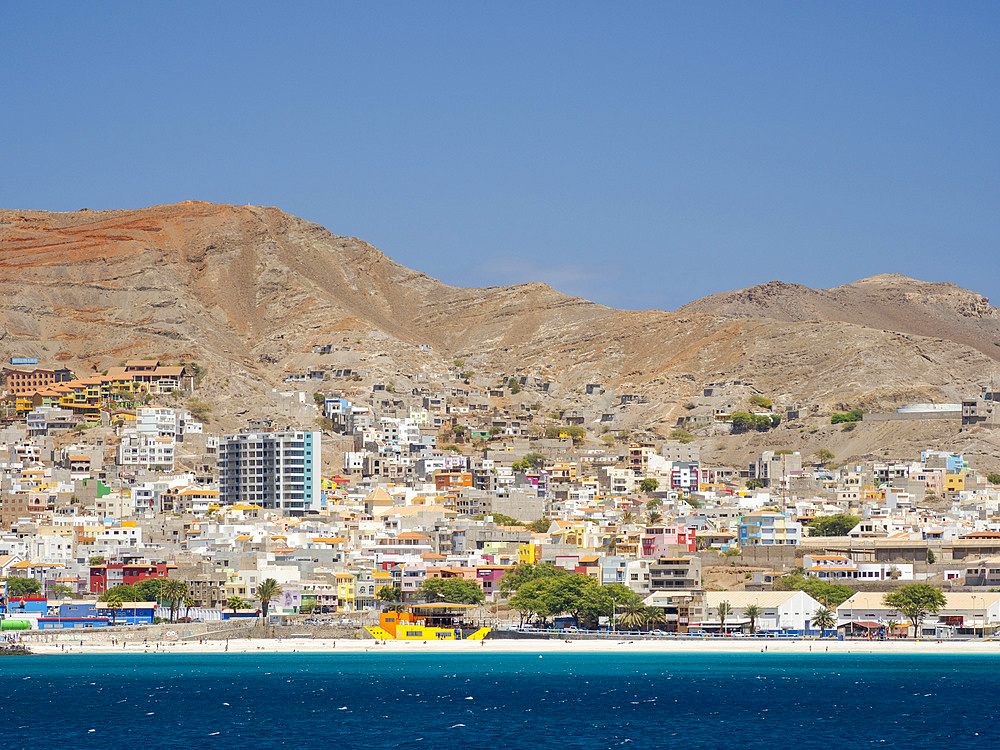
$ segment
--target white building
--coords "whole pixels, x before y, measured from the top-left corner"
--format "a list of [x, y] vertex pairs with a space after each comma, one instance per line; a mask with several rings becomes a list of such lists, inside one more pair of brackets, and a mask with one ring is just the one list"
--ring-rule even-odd
[[[958, 634], [968, 635], [994, 633], [1000, 626], [1000, 593], [990, 592], [963, 593], [944, 592], [945, 604], [936, 614], [928, 614], [922, 623], [919, 635], [933, 637]], [[858, 592], [836, 609], [838, 627], [851, 626], [857, 630], [874, 630], [893, 622], [903, 626], [910, 624], [906, 616], [884, 603], [885, 592]]]
[[[812, 632], [816, 630], [811, 624], [811, 619], [823, 605], [802, 591], [714, 591], [705, 593], [705, 620], [700, 624], [702, 628], [718, 630], [720, 626], [718, 607], [723, 601], [729, 604], [730, 612], [725, 619], [725, 630], [739, 629], [751, 621], [745, 614], [746, 608], [753, 604], [761, 610], [754, 623], [756, 631], [778, 632], [785, 631]], [[692, 623], [692, 628], [696, 627], [697, 623]]]
[[803, 560], [804, 575], [830, 581], [851, 580], [876, 581], [893, 580], [914, 580], [913, 563], [883, 563], [871, 562], [857, 563], [845, 555], [804, 555]]
[[162, 437], [153, 432], [139, 432], [129, 428], [122, 430], [121, 442], [117, 451], [116, 463], [123, 471], [137, 471], [143, 469], [163, 471], [172, 471], [174, 467], [175, 451], [175, 439], [171, 437]]

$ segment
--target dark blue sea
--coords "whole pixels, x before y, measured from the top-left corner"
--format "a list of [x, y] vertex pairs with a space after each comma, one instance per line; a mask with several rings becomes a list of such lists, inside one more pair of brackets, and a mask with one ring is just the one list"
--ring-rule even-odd
[[994, 748], [1000, 740], [1000, 725], [997, 721], [998, 657], [743, 654], [739, 655], [411, 655], [226, 654], [222, 655], [38, 656], [0, 658], [2, 685], [0, 736], [4, 750], [144, 748], [435, 748], [664, 748], [820, 748], [827, 750], [862, 748]]

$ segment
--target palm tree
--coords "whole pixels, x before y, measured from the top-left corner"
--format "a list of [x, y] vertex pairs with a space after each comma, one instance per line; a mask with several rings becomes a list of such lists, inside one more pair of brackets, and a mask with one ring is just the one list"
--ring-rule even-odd
[[185, 607], [185, 618], [189, 618], [189, 611], [191, 607], [195, 605], [195, 599], [189, 596], [184, 598], [183, 603]]
[[822, 631], [833, 629], [836, 625], [836, 619], [833, 613], [827, 607], [822, 607], [813, 614], [811, 620], [812, 624]]
[[257, 598], [261, 601], [262, 609], [262, 617], [266, 619], [271, 599], [276, 597], [282, 593], [282, 588], [274, 578], [268, 578], [261, 582], [257, 588]]
[[618, 624], [622, 625], [629, 630], [639, 630], [648, 623], [648, 616], [646, 607], [637, 601], [626, 605], [624, 609], [618, 618]]
[[651, 511], [648, 515], [648, 521], [649, 525], [654, 525], [660, 522], [663, 517], [661, 513], [657, 511]]
[[123, 604], [122, 600], [116, 598], [108, 601], [107, 605], [111, 612], [112, 618], [111, 626], [113, 626], [116, 624], [116, 620], [117, 612], [123, 608]]
[[631, 511], [627, 511], [622, 515], [621, 521], [622, 525], [631, 524], [635, 522], [635, 514]]
[[663, 609], [651, 606], [646, 608], [646, 626], [650, 629], [655, 629], [659, 626], [667, 623], [666, 615]]
[[757, 619], [762, 615], [762, 611], [759, 606], [752, 604], [743, 609], [743, 616], [750, 620], [750, 633], [753, 634], [756, 630], [755, 624]]
[[886, 623], [886, 628], [887, 632], [890, 637], [896, 635], [899, 627], [899, 622], [891, 619]]
[[720, 630], [724, 635], [725, 629], [725, 623], [726, 617], [732, 613], [732, 607], [728, 601], [723, 601], [718, 604], [717, 610], [720, 622]]
[[187, 592], [187, 585], [182, 581], [175, 579], [165, 579], [161, 585], [161, 596], [168, 600], [170, 609], [170, 619], [173, 623], [177, 611], [183, 598]]

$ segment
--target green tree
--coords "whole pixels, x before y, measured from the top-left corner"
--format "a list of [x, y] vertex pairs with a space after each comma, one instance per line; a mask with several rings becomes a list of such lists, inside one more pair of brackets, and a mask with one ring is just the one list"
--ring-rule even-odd
[[536, 578], [521, 585], [509, 602], [510, 606], [522, 613], [522, 622], [525, 615], [534, 614], [544, 621], [552, 615], [569, 614], [577, 626], [590, 628], [596, 626], [600, 617], [612, 615], [617, 606], [627, 607], [638, 600], [638, 596], [626, 587], [616, 584], [601, 587], [593, 577], [581, 574], [566, 574]]
[[847, 514], [838, 514], [838, 515], [819, 517], [810, 522], [808, 526], [810, 537], [838, 537], [847, 536], [850, 531], [860, 523], [861, 519], [855, 516]]
[[257, 587], [257, 598], [261, 601], [262, 614], [262, 618], [266, 618], [271, 600], [282, 593], [282, 587], [274, 578], [268, 578], [261, 582]]
[[818, 464], [826, 464], [831, 462], [835, 459], [835, 455], [829, 450], [824, 447], [813, 452], [813, 455], [816, 459]]
[[534, 469], [538, 469], [545, 465], [545, 457], [537, 452], [531, 452], [526, 454], [522, 460], [525, 466]]
[[17, 598], [30, 598], [39, 596], [42, 591], [41, 583], [35, 579], [31, 578], [11, 577], [6, 579], [6, 592], [8, 601]]
[[746, 412], [733, 412], [730, 416], [730, 421], [732, 425], [732, 433], [739, 434], [747, 432], [755, 428], [755, 421], [753, 415]]
[[89, 559], [89, 564], [92, 566], [100, 565], [104, 564], [105, 560], [105, 556], [91, 556]]
[[416, 597], [429, 603], [438, 602], [445, 602], [459, 604], [481, 604], [485, 599], [482, 589], [476, 582], [462, 578], [430, 578], [421, 583], [416, 592]]
[[[488, 514], [492, 517], [494, 523], [500, 526], [525, 526], [521, 522], [514, 518], [503, 514], [495, 513]], [[474, 520], [483, 520], [486, 518], [486, 514], [481, 514], [474, 516]]]
[[747, 490], [761, 489], [765, 487], [765, 483], [761, 480], [755, 479], [751, 479], [746, 482], [745, 486]]
[[1000, 473], [991, 473], [987, 476], [987, 480], [990, 484], [995, 485], [1000, 484]]
[[908, 618], [914, 629], [914, 634], [919, 636], [919, 627], [926, 615], [938, 612], [946, 603], [945, 597], [940, 590], [927, 583], [905, 585], [884, 595], [883, 602], [886, 606], [891, 607]]
[[234, 612], [238, 610], [246, 608], [246, 603], [241, 597], [237, 596], [232, 596], [227, 602], [227, 607]]
[[538, 519], [527, 524], [526, 523], [526, 528], [530, 531], [537, 533], [546, 533], [551, 525], [551, 521], [546, 519]]
[[119, 584], [107, 590], [99, 596], [99, 600], [104, 601], [109, 601], [116, 600], [124, 602], [146, 601], [138, 596], [134, 585]]
[[577, 627], [596, 627], [599, 616], [605, 616], [611, 614], [611, 601], [594, 577], [582, 574], [573, 574], [548, 580], [547, 586], [551, 599], [551, 605], [554, 612], [562, 612], [572, 616]]
[[387, 586], [379, 587], [376, 593], [376, 597], [381, 601], [394, 603], [402, 601], [402, 591], [400, 586], [396, 585]]
[[649, 525], [655, 525], [659, 523], [663, 518], [662, 512], [655, 511], [651, 511], [648, 515], [648, 521]]
[[547, 593], [547, 578], [536, 578], [526, 582], [518, 588], [515, 594], [510, 598], [508, 605], [520, 613], [520, 624], [523, 625], [526, 618], [530, 618], [532, 615], [540, 619], [543, 623], [555, 613], [550, 609]]
[[771, 409], [774, 403], [769, 399], [760, 395], [755, 394], [750, 396], [749, 401], [751, 405], [767, 409]]
[[655, 492], [659, 485], [659, 483], [656, 479], [650, 478], [646, 478], [641, 481], [639, 487], [641, 492], [647, 494]]
[[831, 417], [831, 424], [854, 423], [863, 420], [863, 410], [852, 410], [845, 413], [834, 413]]
[[574, 443], [578, 443], [586, 437], [586, 431], [583, 427], [575, 426], [566, 426], [550, 425], [545, 428], [545, 437], [549, 439], [555, 439], [564, 434], [569, 435], [572, 439]]
[[165, 579], [158, 577], [144, 579], [132, 586], [135, 597], [135, 601], [152, 602], [159, 602], [162, 597], [162, 587]]
[[720, 632], [725, 633], [725, 622], [727, 618], [732, 612], [732, 607], [728, 601], [721, 601], [716, 608], [720, 623]]
[[518, 590], [523, 585], [534, 579], [555, 577], [569, 574], [566, 570], [549, 562], [545, 562], [534, 565], [523, 563], [517, 565], [502, 576], [499, 583], [500, 593], [506, 596]]
[[743, 616], [750, 620], [749, 627], [751, 634], [756, 632], [756, 620], [762, 616], [762, 610], [757, 604], [751, 604], [743, 609]]
[[825, 607], [821, 607], [812, 615], [811, 622], [816, 628], [822, 631], [833, 629], [836, 625], [836, 619], [832, 611]]
[[189, 612], [191, 607], [195, 605], [196, 601], [193, 597], [188, 596], [183, 599], [183, 604], [185, 608], [185, 618], [189, 618]]
[[694, 440], [694, 436], [687, 430], [683, 428], [676, 428], [669, 433], [669, 439], [678, 441], [684, 444], [688, 444]]
[[64, 599], [70, 597], [74, 592], [73, 588], [65, 584], [57, 583], [49, 586], [48, 589], [50, 597], [56, 599]]

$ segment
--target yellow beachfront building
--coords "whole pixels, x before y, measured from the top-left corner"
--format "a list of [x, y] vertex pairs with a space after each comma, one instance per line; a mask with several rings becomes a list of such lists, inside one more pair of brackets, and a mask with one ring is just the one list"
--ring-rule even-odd
[[380, 613], [379, 626], [367, 626], [366, 630], [376, 639], [413, 640], [483, 640], [488, 634], [491, 628], [485, 627], [478, 628], [465, 626], [462, 621], [462, 616], [477, 605], [441, 603], [437, 604], [398, 604], [392, 610]]

